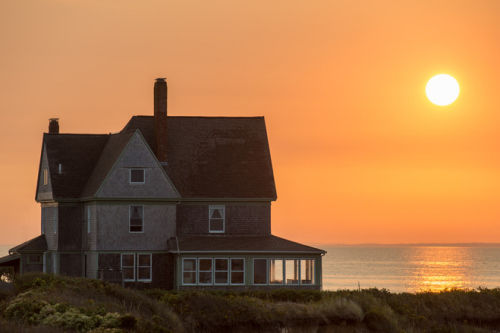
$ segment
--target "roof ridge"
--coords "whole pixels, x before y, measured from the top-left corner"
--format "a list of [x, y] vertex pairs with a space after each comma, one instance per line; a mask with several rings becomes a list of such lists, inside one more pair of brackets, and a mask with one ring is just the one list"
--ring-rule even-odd
[[[216, 118], [221, 118], [240, 119], [248, 119], [263, 118], [266, 116], [174, 116], [168, 115], [167, 118], [207, 118], [211, 119]], [[137, 118], [141, 117], [142, 118], [154, 118], [154, 116], [152, 115], [133, 115], [132, 118], [136, 117]]]

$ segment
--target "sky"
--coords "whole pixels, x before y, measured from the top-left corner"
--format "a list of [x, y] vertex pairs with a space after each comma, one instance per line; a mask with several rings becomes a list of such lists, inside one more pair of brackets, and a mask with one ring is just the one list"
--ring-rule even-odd
[[[49, 117], [59, 117], [61, 133], [106, 133], [119, 131], [132, 115], [153, 115], [153, 85], [155, 77], [168, 77], [168, 114], [178, 116], [265, 116], [279, 200], [272, 204], [272, 234], [310, 244], [499, 242], [500, 238], [500, 64], [500, 2], [495, 0], [364, 0], [195, 1], [75, 0], [0, 0], [0, 185], [0, 244], [16, 244], [40, 234], [40, 206], [34, 199], [43, 132], [47, 132]], [[445, 107], [433, 105], [425, 96], [426, 81], [438, 73], [448, 73], [458, 80], [462, 92], [455, 103]]]

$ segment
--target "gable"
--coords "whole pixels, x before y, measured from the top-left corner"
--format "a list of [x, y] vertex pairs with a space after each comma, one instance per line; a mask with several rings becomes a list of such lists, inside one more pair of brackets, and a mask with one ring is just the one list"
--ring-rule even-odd
[[38, 180], [36, 194], [36, 201], [42, 201], [53, 200], [52, 181], [51, 181], [49, 164], [45, 142], [42, 146], [41, 158], [40, 163], [38, 176]]
[[[132, 135], [115, 160], [113, 165], [105, 177], [95, 195], [98, 198], [178, 198], [179, 194], [170, 179], [139, 131], [135, 131]], [[137, 169], [144, 170], [144, 184], [135, 184], [130, 182], [130, 172]]]

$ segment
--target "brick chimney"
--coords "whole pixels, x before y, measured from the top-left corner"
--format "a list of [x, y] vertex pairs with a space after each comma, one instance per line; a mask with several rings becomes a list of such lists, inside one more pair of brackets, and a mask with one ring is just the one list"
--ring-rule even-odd
[[58, 118], [50, 118], [49, 121], [49, 134], [59, 134], [59, 127]]
[[156, 144], [156, 155], [159, 161], [165, 163], [167, 162], [167, 83], [165, 78], [157, 78], [154, 87], [154, 128]]

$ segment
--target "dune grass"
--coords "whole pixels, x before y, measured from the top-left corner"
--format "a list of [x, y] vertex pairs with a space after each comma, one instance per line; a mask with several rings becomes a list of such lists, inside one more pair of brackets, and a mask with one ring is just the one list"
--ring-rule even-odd
[[391, 293], [385, 290], [370, 289], [355, 291], [343, 290], [337, 292], [287, 289], [279, 290], [217, 291], [195, 290], [191, 291], [133, 290], [96, 280], [33, 274], [16, 279], [13, 284], [0, 284], [0, 332], [110, 332], [347, 332], [491, 332], [500, 328], [500, 289], [452, 290], [436, 293]]

